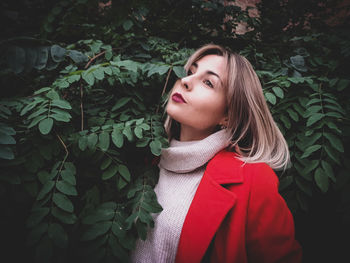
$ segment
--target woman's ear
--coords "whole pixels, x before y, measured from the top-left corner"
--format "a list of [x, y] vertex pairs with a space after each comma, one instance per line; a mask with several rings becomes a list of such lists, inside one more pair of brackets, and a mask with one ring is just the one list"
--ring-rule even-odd
[[227, 128], [228, 124], [228, 117], [226, 116], [225, 115], [219, 123], [219, 126], [222, 128], [220, 129]]

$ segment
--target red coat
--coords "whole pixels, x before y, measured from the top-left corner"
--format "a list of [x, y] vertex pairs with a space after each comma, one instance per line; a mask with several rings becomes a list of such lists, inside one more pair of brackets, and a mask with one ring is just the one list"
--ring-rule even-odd
[[212, 249], [210, 255], [210, 262], [221, 263], [227, 262], [242, 263], [249, 262], [258, 263], [296, 263], [301, 262], [301, 248], [294, 236], [294, 223], [292, 215], [285, 202], [278, 192], [278, 178], [270, 167], [264, 163], [246, 164], [236, 159], [234, 153], [223, 150], [216, 155], [209, 163], [203, 176], [184, 222], [178, 248], [176, 259], [177, 263], [187, 262], [194, 263], [202, 260], [212, 240]]

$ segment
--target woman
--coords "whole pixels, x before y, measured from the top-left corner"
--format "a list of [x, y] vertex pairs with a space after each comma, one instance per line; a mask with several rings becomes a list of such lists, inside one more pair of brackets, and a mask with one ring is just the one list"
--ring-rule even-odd
[[176, 82], [170, 94], [166, 109], [168, 115], [165, 126], [170, 140], [170, 147], [162, 150], [160, 164], [160, 176], [155, 191], [164, 211], [154, 216], [155, 227], [150, 230], [145, 241], [139, 240], [131, 256], [133, 262], [233, 262], [237, 263], [252, 262], [301, 262], [301, 249], [294, 237], [294, 225], [293, 218], [284, 200], [278, 193], [278, 179], [272, 169], [285, 169], [289, 162], [289, 151], [285, 140], [272, 118], [263, 95], [261, 85], [250, 63], [244, 58], [216, 45], [206, 45], [195, 52], [189, 59], [185, 66], [187, 76]]

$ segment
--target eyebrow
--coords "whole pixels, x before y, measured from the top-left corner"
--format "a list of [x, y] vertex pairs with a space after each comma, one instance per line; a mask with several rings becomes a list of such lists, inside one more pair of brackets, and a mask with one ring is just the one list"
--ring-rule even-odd
[[[223, 82], [218, 74], [212, 71], [208, 70], [204, 73], [211, 75], [212, 75], [216, 76], [220, 81], [222, 85], [223, 83]], [[198, 68], [198, 64], [195, 62], [190, 66], [195, 66], [193, 67]]]

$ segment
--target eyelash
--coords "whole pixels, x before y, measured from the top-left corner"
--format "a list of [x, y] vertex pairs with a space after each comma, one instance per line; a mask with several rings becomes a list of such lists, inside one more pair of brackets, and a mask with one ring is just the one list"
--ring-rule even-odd
[[213, 88], [213, 84], [208, 80], [204, 80], [204, 83], [210, 87], [211, 88]]
[[[209, 86], [210, 88], [214, 88], [213, 83], [212, 85], [211, 81], [207, 80], [205, 80], [203, 81], [205, 85]], [[193, 73], [190, 69], [187, 73], [187, 76], [194, 74]]]

